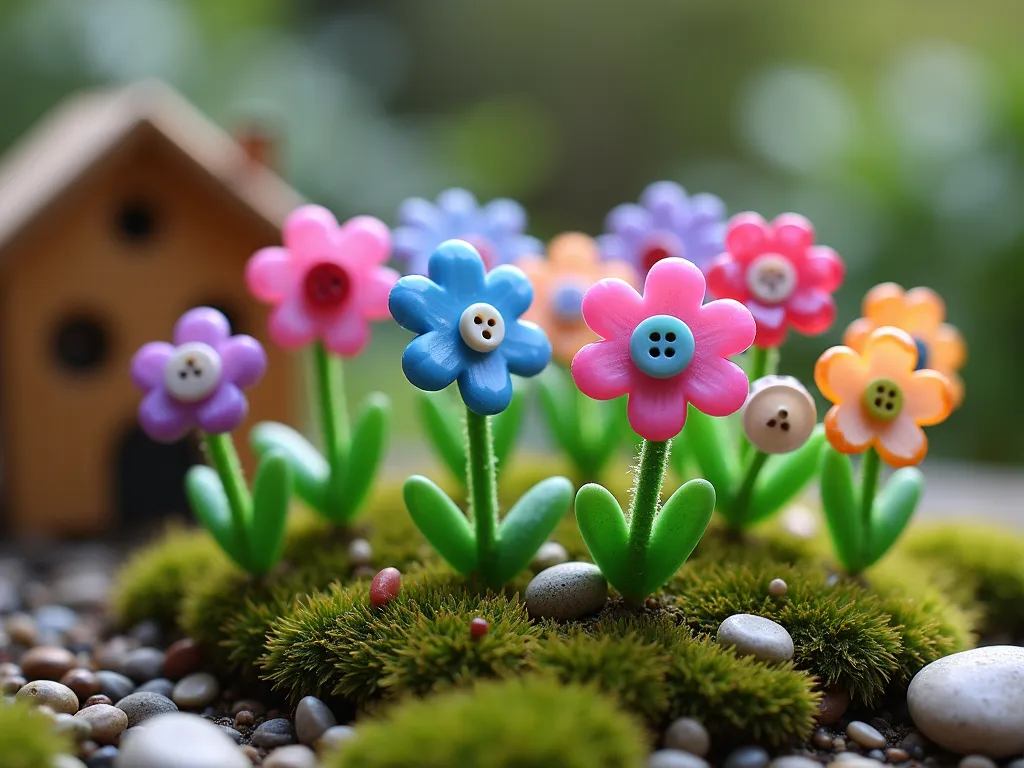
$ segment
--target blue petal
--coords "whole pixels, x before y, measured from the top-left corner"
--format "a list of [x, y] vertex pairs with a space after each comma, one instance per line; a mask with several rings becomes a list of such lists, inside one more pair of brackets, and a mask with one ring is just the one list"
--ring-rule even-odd
[[414, 339], [406, 348], [402, 357], [402, 365], [403, 371], [410, 382], [419, 389], [429, 391], [438, 391], [445, 388], [455, 380], [464, 369], [465, 365], [462, 346], [454, 329], [431, 331]]
[[482, 259], [475, 249], [466, 242], [458, 240], [449, 240], [440, 244], [430, 257], [428, 271], [430, 278], [447, 291], [464, 308], [469, 304], [479, 301], [484, 288], [485, 269]]
[[508, 364], [499, 349], [489, 353], [475, 356], [458, 376], [458, 386], [463, 400], [469, 409], [480, 415], [493, 415], [504, 411], [509, 405], [512, 399], [513, 389]]
[[408, 330], [418, 334], [423, 334], [433, 330], [453, 327], [461, 311], [447, 292], [431, 280], [421, 275], [409, 275], [399, 279], [390, 292], [388, 303], [390, 312], [398, 324]]
[[486, 275], [484, 292], [482, 300], [494, 306], [504, 319], [507, 326], [527, 310], [532, 302], [534, 293], [533, 287], [526, 275], [518, 268], [510, 265], [500, 265]]
[[505, 336], [499, 349], [505, 358], [510, 371], [518, 376], [529, 377], [539, 374], [551, 362], [552, 348], [549, 340], [543, 330], [535, 324], [523, 320], [512, 324], [507, 324]]

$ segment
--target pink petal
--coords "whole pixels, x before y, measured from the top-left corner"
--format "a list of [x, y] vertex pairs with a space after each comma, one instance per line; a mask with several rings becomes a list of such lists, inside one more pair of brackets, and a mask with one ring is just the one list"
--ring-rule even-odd
[[683, 428], [686, 416], [687, 400], [679, 378], [661, 380], [638, 376], [628, 399], [627, 414], [632, 429], [639, 435], [648, 440], [662, 442], [674, 438]]
[[758, 325], [757, 332], [755, 336], [754, 345], [762, 349], [777, 348], [783, 344], [787, 336], [787, 327], [784, 325], [774, 328], [766, 326]]
[[773, 232], [773, 240], [776, 248], [780, 253], [800, 260], [808, 248], [814, 244], [815, 233], [813, 226], [810, 221], [801, 215], [794, 213], [785, 213], [774, 219], [771, 225]]
[[338, 232], [336, 248], [346, 262], [356, 265], [375, 266], [383, 264], [389, 259], [391, 252], [391, 236], [389, 228], [381, 220], [368, 216], [358, 216], [347, 221]]
[[296, 261], [288, 250], [278, 247], [269, 247], [257, 251], [246, 264], [244, 278], [247, 287], [254, 297], [263, 302], [275, 304], [280, 303], [292, 289], [297, 279]]
[[131, 362], [131, 375], [133, 382], [137, 388], [143, 391], [148, 391], [163, 384], [166, 363], [174, 352], [174, 346], [166, 342], [158, 341], [145, 344], [134, 355]]
[[748, 297], [748, 288], [746, 282], [745, 266], [741, 263], [730, 253], [724, 253], [715, 258], [708, 268], [707, 283], [710, 294], [717, 298], [727, 298], [745, 301]]
[[802, 281], [821, 290], [831, 293], [837, 290], [841, 285], [845, 276], [845, 265], [839, 255], [832, 249], [826, 246], [815, 246], [810, 249], [801, 267]]
[[246, 418], [248, 411], [248, 401], [240, 389], [232, 384], [226, 383], [219, 387], [212, 397], [203, 403], [196, 412], [196, 417], [199, 427], [205, 432], [212, 434], [221, 434], [230, 432], [237, 428]]
[[681, 258], [666, 258], [657, 262], [648, 273], [645, 283], [643, 300], [647, 315], [667, 314], [687, 320], [699, 310], [704, 299], [705, 291], [705, 278], [700, 269], [693, 263]]
[[756, 325], [752, 313], [742, 304], [729, 298], [710, 302], [699, 309], [689, 326], [694, 336], [695, 347], [710, 355], [722, 357], [738, 354], [748, 349], [753, 342], [756, 331]]
[[788, 301], [786, 307], [788, 319], [795, 330], [805, 335], [818, 335], [828, 330], [834, 322], [836, 315], [836, 307], [831, 294], [817, 289], [806, 289], [797, 292]]
[[745, 212], [733, 216], [728, 225], [725, 241], [727, 250], [741, 260], [747, 260], [761, 253], [768, 241], [769, 235], [769, 228], [766, 222], [759, 214], [752, 212]]
[[759, 332], [761, 329], [774, 330], [784, 328], [786, 313], [786, 309], [784, 305], [778, 305], [769, 307], [752, 300], [748, 300], [745, 305], [752, 315], [758, 327]]
[[582, 304], [582, 314], [587, 325], [602, 338], [610, 339], [624, 336], [628, 337], [639, 323], [646, 315], [643, 299], [631, 285], [617, 278], [606, 278], [599, 281], [585, 293]]
[[571, 372], [576, 385], [584, 395], [596, 400], [610, 400], [625, 394], [629, 391], [635, 368], [630, 358], [628, 340], [618, 339], [614, 341], [604, 341], [587, 344], [578, 351], [572, 360]]
[[681, 378], [683, 390], [688, 398], [697, 409], [710, 416], [719, 417], [727, 416], [739, 410], [746, 400], [749, 387], [747, 376], [741, 368], [734, 363], [721, 357], [708, 356], [694, 359]]
[[292, 212], [285, 223], [282, 234], [285, 247], [293, 252], [294, 256], [304, 261], [310, 258], [321, 258], [333, 251], [339, 224], [334, 215], [327, 209], [318, 205], [305, 205]]
[[296, 293], [289, 297], [271, 313], [268, 326], [270, 335], [273, 342], [283, 349], [290, 350], [298, 349], [307, 345], [316, 337], [316, 321], [310, 315], [302, 303], [301, 299]]
[[395, 270], [384, 267], [376, 267], [360, 275], [356, 295], [359, 313], [365, 318], [371, 320], [382, 320], [391, 318], [388, 302], [389, 293], [399, 278], [399, 274]]
[[365, 319], [354, 312], [350, 312], [326, 325], [322, 326], [319, 334], [326, 348], [333, 353], [346, 357], [351, 357], [359, 354], [368, 342], [370, 335], [369, 325]]

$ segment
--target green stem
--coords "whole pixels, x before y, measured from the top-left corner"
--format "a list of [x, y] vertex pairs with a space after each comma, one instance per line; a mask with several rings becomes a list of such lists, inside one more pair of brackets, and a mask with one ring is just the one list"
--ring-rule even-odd
[[489, 586], [501, 586], [492, 583], [491, 568], [496, 561], [496, 534], [498, 523], [497, 487], [491, 430], [488, 417], [480, 415], [467, 408], [466, 432], [467, 436], [467, 475], [470, 506], [475, 526], [478, 563], [477, 570], [480, 577]]
[[628, 543], [628, 565], [630, 576], [641, 576], [645, 568], [647, 551], [653, 525], [659, 509], [661, 490], [668, 461], [671, 441], [658, 442], [642, 440], [636, 486], [630, 507]]
[[330, 467], [332, 478], [339, 477], [348, 453], [350, 437], [345, 395], [342, 363], [341, 358], [329, 353], [320, 341], [314, 345], [314, 351], [321, 432], [326, 458]]
[[[779, 363], [779, 352], [777, 348], [765, 348], [754, 346], [750, 350], [751, 358], [748, 373], [748, 379], [752, 383], [767, 375], [773, 375], [777, 372]], [[742, 434], [739, 443], [739, 456], [741, 465], [746, 462], [753, 447]]]
[[217, 472], [227, 497], [234, 529], [242, 551], [248, 558], [251, 554], [249, 536], [252, 518], [252, 499], [233, 440], [230, 433], [216, 434], [203, 433], [202, 436], [209, 462]]
[[742, 482], [732, 502], [730, 510], [730, 525], [741, 529], [748, 515], [750, 500], [755, 483], [770, 455], [761, 451], [757, 451], [749, 458]]
[[865, 562], [868, 558], [871, 547], [871, 520], [873, 505], [879, 482], [881, 469], [881, 459], [875, 448], [870, 448], [864, 455], [861, 468], [861, 490], [860, 497], [862, 526], [861, 551], [861, 563]]

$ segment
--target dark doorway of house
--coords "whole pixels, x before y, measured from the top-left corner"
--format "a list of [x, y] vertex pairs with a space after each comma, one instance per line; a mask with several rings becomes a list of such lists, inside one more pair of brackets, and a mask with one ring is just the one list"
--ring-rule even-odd
[[202, 461], [197, 442], [190, 437], [173, 444], [160, 444], [151, 439], [135, 424], [126, 432], [117, 455], [116, 480], [118, 511], [118, 525], [120, 529], [136, 531], [151, 528], [170, 518], [184, 519], [189, 511], [184, 488], [184, 477], [189, 467]]

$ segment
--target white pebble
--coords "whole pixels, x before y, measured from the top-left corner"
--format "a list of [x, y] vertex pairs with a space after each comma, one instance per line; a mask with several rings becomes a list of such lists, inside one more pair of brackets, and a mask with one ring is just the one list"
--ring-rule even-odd
[[536, 572], [544, 570], [550, 567], [564, 563], [569, 560], [569, 555], [564, 546], [557, 542], [553, 541], [546, 541], [538, 550], [531, 563], [531, 568]]
[[786, 595], [788, 591], [788, 585], [782, 578], [776, 578], [771, 581], [768, 588], [769, 594], [774, 597], [780, 597]]
[[740, 656], [752, 656], [759, 661], [782, 662], [792, 659], [795, 651], [792, 638], [786, 629], [770, 619], [750, 614], [735, 614], [722, 621], [717, 633], [717, 641], [722, 645], [734, 647]]
[[647, 768], [709, 768], [709, 764], [703, 759], [683, 750], [664, 749], [655, 752], [650, 755], [647, 762]]
[[358, 538], [351, 541], [348, 548], [348, 557], [350, 565], [354, 568], [362, 566], [367, 566], [372, 564], [373, 556], [372, 546], [366, 539]]
[[861, 746], [870, 749], [880, 749], [886, 747], [886, 740], [878, 730], [866, 723], [859, 721], [851, 721], [846, 728], [846, 736]]
[[223, 729], [197, 715], [185, 713], [166, 713], [154, 717], [124, 734], [118, 754], [114, 761], [114, 768], [223, 768], [252, 768], [251, 762], [239, 749], [232, 738], [227, 735]]
[[710, 748], [710, 738], [707, 730], [700, 721], [692, 718], [679, 718], [672, 723], [665, 732], [664, 744], [667, 749], [681, 750], [702, 757], [706, 756]]
[[990, 758], [980, 755], [970, 755], [962, 758], [958, 764], [958, 768], [997, 768], [996, 763]]

